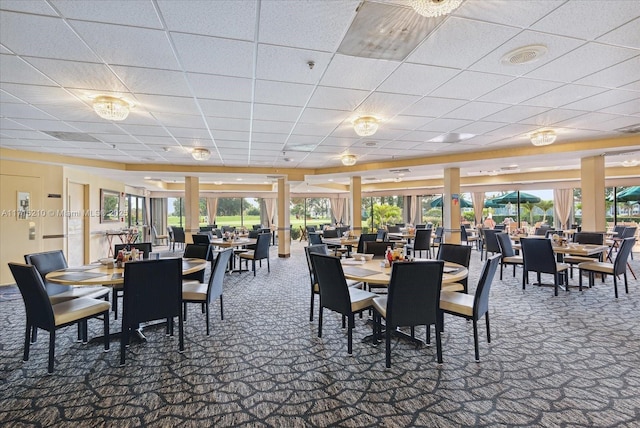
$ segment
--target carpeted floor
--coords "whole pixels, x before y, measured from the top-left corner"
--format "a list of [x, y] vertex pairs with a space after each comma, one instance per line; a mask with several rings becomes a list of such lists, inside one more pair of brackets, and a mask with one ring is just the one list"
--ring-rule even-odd
[[[483, 322], [480, 328], [481, 363], [474, 362], [471, 323], [445, 315], [444, 365], [435, 362], [435, 345], [417, 349], [405, 341], [393, 341], [391, 370], [384, 367], [384, 349], [360, 342], [371, 331], [364, 319], [356, 319], [353, 357], [346, 354], [346, 333], [337, 314], [326, 312], [322, 339], [317, 338], [317, 321], [309, 322], [309, 280], [301, 243], [294, 242], [291, 258], [278, 259], [276, 246], [271, 248], [271, 274], [264, 265], [254, 278], [251, 273], [233, 274], [225, 279], [225, 320], [220, 322], [217, 302], [212, 311], [212, 335], [204, 334], [204, 318], [196, 305], [191, 305], [186, 326], [186, 352], [178, 354], [177, 337], [165, 337], [163, 328], [147, 330], [148, 343], [131, 345], [125, 367], [119, 367], [117, 342], [112, 342], [112, 351], [104, 353], [101, 346], [75, 343], [76, 330], [72, 326], [58, 332], [55, 374], [47, 376], [47, 334], [42, 331], [27, 363], [22, 361], [24, 314], [22, 300], [0, 300], [0, 426], [249, 426], [253, 427], [332, 426], [360, 427], [365, 426], [524, 426], [637, 427], [640, 414], [640, 282], [630, 277], [630, 292], [615, 300], [610, 279], [580, 293], [576, 288], [554, 297], [552, 288], [531, 286], [522, 292], [520, 274], [514, 279], [506, 269], [504, 282], [496, 278], [490, 294], [492, 343], [487, 345]], [[473, 291], [481, 264], [477, 250], [472, 257], [470, 286]], [[90, 324], [90, 335], [101, 333], [99, 320]], [[631, 267], [640, 274], [638, 254]], [[112, 319], [111, 329], [118, 332], [120, 322]], [[417, 335], [424, 337], [424, 328], [418, 328]]]

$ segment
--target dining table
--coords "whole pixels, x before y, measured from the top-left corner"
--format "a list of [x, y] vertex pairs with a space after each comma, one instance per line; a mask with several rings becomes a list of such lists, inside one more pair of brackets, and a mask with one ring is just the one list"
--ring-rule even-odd
[[[257, 239], [255, 238], [237, 237], [239, 238], [214, 238], [210, 240], [211, 245], [222, 248], [236, 248], [240, 249], [248, 245], [257, 245]], [[234, 257], [231, 257], [229, 261], [229, 271], [235, 271], [235, 262]], [[237, 254], [237, 250], [234, 250], [234, 255]]]
[[323, 238], [322, 242], [330, 245], [344, 247], [346, 248], [346, 257], [350, 257], [352, 248], [353, 246], [357, 246], [359, 241], [359, 237], [355, 236], [350, 236], [348, 237], [327, 238]]
[[[371, 285], [388, 286], [390, 281], [391, 267], [384, 267], [384, 259], [375, 259], [364, 261], [359, 261], [351, 259], [342, 260], [344, 276], [348, 279], [364, 282]], [[449, 262], [445, 262], [443, 273], [442, 284], [448, 284], [455, 283], [467, 278], [469, 272], [467, 268], [459, 264]], [[425, 259], [417, 258], [413, 261], [432, 261], [432, 259]]]

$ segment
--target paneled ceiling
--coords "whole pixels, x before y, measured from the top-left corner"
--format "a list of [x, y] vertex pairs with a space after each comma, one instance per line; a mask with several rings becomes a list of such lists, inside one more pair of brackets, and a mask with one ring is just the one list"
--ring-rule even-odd
[[[0, 146], [5, 154], [17, 150], [138, 165], [135, 172], [100, 170], [100, 174], [116, 176], [134, 185], [154, 187], [144, 176], [170, 181], [182, 178], [181, 166], [216, 167], [197, 172], [204, 184], [245, 178], [245, 182], [264, 183], [269, 171], [298, 168], [318, 171], [307, 179], [311, 184], [332, 179], [346, 182], [351, 170], [336, 171], [342, 153], [356, 154], [359, 165], [498, 150], [502, 158], [448, 162], [412, 166], [408, 178], [438, 177], [446, 166], [459, 166], [464, 175], [487, 174], [509, 167], [518, 171], [579, 168], [580, 157], [600, 153], [591, 146], [568, 153], [509, 156], [515, 150], [531, 146], [529, 134], [541, 129], [555, 129], [558, 144], [628, 137], [621, 129], [640, 125], [640, 2], [635, 0], [467, 0], [453, 14], [440, 18], [424, 18], [412, 12], [406, 1], [310, 0], [251, 0], [213, 1], [131, 0], [123, 1], [1, 0], [0, 5]], [[375, 35], [402, 40], [410, 23], [420, 26], [426, 33], [403, 59], [389, 59], [344, 55], [341, 43]], [[126, 120], [114, 123], [100, 118], [92, 111], [92, 98], [98, 95], [122, 96], [136, 104]], [[543, 45], [548, 51], [535, 62], [517, 65], [505, 64], [501, 58], [510, 51], [527, 45]], [[372, 137], [357, 137], [351, 122], [364, 113], [381, 118], [380, 130]], [[634, 157], [640, 161], [640, 136], [634, 144], [622, 146], [605, 160], [610, 167]], [[207, 162], [194, 161], [189, 152], [195, 147], [206, 147], [213, 154]], [[394, 178], [386, 167], [367, 169], [365, 178]], [[46, 132], [83, 133], [79, 141], [61, 141]], [[383, 19], [361, 15], [383, 6]], [[458, 142], [451, 134], [471, 134], [470, 138]], [[367, 28], [357, 22], [375, 23]]]

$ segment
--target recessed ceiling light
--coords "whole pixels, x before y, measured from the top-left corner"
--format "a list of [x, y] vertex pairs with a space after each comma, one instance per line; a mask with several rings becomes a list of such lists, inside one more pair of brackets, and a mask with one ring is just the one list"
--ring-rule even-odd
[[476, 134], [462, 133], [447, 133], [438, 136], [427, 141], [429, 142], [444, 143], [455, 143], [463, 141], [474, 137]]
[[146, 176], [142, 178], [145, 180], [149, 180], [152, 178], [150, 176]]
[[236, 178], [236, 181], [241, 181], [244, 179], [240, 178]]
[[335, 180], [331, 179], [328, 179], [329, 182], [333, 182]]

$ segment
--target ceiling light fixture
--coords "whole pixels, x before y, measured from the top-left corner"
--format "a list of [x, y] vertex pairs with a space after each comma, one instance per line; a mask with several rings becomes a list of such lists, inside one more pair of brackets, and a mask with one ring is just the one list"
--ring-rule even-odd
[[625, 167], [634, 167], [640, 164], [640, 161], [635, 159], [630, 159], [632, 160], [626, 160], [622, 162], [622, 166]]
[[127, 118], [132, 104], [122, 99], [109, 96], [99, 96], [93, 99], [93, 109], [99, 116], [105, 119], [115, 121], [121, 121]]
[[552, 130], [547, 130], [541, 131], [535, 133], [531, 135], [530, 140], [533, 145], [538, 146], [543, 146], [552, 144], [556, 139], [556, 133]]
[[361, 116], [354, 120], [353, 124], [356, 134], [363, 137], [373, 136], [377, 131], [379, 126], [377, 117], [372, 116]]
[[345, 154], [341, 156], [341, 161], [343, 165], [348, 166], [352, 166], [356, 164], [356, 160], [357, 160], [356, 156], [352, 154]]
[[410, 3], [413, 9], [419, 14], [426, 17], [436, 17], [449, 14], [460, 6], [463, 0], [411, 0]]
[[193, 148], [191, 154], [193, 158], [194, 159], [198, 161], [205, 161], [209, 159], [211, 155], [210, 151], [208, 149], [200, 147]]

